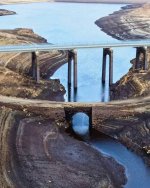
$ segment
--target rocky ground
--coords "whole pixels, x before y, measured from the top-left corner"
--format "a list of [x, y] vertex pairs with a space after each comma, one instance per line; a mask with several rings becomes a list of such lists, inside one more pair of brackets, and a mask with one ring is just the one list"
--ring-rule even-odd
[[[133, 114], [129, 114], [122, 117], [119, 113], [114, 116], [116, 117], [108, 117], [103, 121], [100, 117], [96, 120], [102, 123], [97, 124], [98, 129], [104, 133], [120, 141], [132, 150], [143, 156], [146, 162], [150, 165], [149, 151], [148, 148], [150, 149], [150, 139], [149, 141], [150, 133], [150, 128], [149, 124], [150, 120], [149, 109], [149, 103], [146, 109], [143, 104], [141, 104], [141, 111], [138, 115]], [[96, 23], [101, 29], [111, 36], [120, 40], [137, 39], [150, 39], [150, 18], [149, 20], [150, 12], [150, 4], [144, 4], [146, 5], [126, 6], [121, 10], [101, 19], [97, 20]], [[148, 70], [145, 71], [141, 69], [136, 70], [133, 68], [136, 60], [134, 58], [131, 62], [132, 66], [128, 73], [122, 77], [119, 81], [111, 86], [110, 98], [113, 100], [125, 99], [141, 97], [141, 103], [144, 99], [142, 97], [150, 95], [150, 49], [148, 49]], [[141, 55], [140, 60], [141, 65], [143, 62], [143, 58]], [[128, 111], [131, 108], [124, 108], [124, 112]], [[115, 113], [115, 109], [110, 111], [111, 114]], [[134, 106], [138, 106], [139, 103]], [[120, 109], [117, 110], [120, 111]]]
[[16, 13], [16, 12], [3, 9], [0, 9], [0, 16], [11, 15], [17, 14]]
[[[31, 53], [1, 53], [0, 56], [0, 85], [1, 95], [12, 96], [27, 98], [36, 98], [61, 101], [65, 92], [64, 87], [60, 84], [59, 80], [49, 80], [49, 81], [41, 79], [40, 83], [37, 84], [31, 77]], [[0, 45], [16, 44], [25, 43], [45, 43], [46, 41], [45, 39], [35, 34], [32, 30], [28, 29], [17, 29], [13, 30], [0, 30]], [[53, 74], [56, 68], [57, 68], [66, 62], [66, 53], [62, 51], [54, 51], [50, 52], [40, 53], [38, 58], [39, 58], [41, 74], [41, 78], [46, 78]]]
[[129, 5], [122, 8], [121, 10], [117, 11], [110, 15], [99, 19], [95, 22], [97, 26], [98, 26], [105, 32], [112, 37], [120, 40], [137, 39], [149, 39], [150, 37], [150, 27], [149, 29], [150, 21], [150, 13], [149, 8], [150, 10], [150, 4], [145, 4], [143, 5], [137, 4], [135, 5]]
[[87, 187], [95, 188], [113, 187], [121, 187], [126, 181], [124, 174], [124, 169], [111, 158], [104, 157], [99, 152], [82, 142], [74, 139], [67, 135], [61, 127], [57, 125], [55, 119], [45, 119], [42, 117], [27, 113], [13, 110], [6, 108], [0, 108], [0, 119], [1, 125], [0, 129], [1, 147], [0, 153], [1, 157], [0, 166], [0, 187], [38, 187], [36, 188], [45, 187], [65, 187], [63, 188], [69, 187], [73, 188], [80, 187], [86, 188]]
[[[124, 7], [119, 11], [112, 14], [106, 17], [100, 19], [96, 21], [96, 24], [104, 31], [109, 35], [120, 40], [126, 40], [131, 39], [129, 40], [140, 39], [150, 39], [150, 18], [149, 20], [150, 12], [150, 4], [145, 4], [143, 5], [131, 5]], [[150, 91], [149, 89], [150, 81], [149, 82], [150, 74], [150, 49], [147, 49], [148, 53], [147, 57], [148, 63], [148, 70], [144, 71], [139, 69], [138, 70], [134, 70], [135, 59], [131, 60], [131, 68], [128, 73], [124, 76], [116, 83], [111, 87], [111, 100], [123, 99], [132, 98], [149, 95]], [[140, 57], [142, 63], [143, 56]]]

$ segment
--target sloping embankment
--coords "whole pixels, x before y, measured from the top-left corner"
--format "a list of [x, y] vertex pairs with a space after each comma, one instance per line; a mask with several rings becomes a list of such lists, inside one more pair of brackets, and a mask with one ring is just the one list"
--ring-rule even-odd
[[[96, 21], [96, 24], [104, 31], [109, 35], [120, 40], [126, 40], [131, 39], [129, 40], [140, 39], [150, 39], [150, 13], [149, 8], [150, 10], [150, 4], [146, 4], [142, 5], [132, 5], [121, 8], [123, 9], [112, 14]], [[134, 71], [132, 67], [128, 73], [124, 76], [115, 84], [111, 87], [111, 100], [123, 99], [132, 98], [149, 95], [150, 91], [149, 89], [150, 83], [150, 49], [148, 49], [148, 53], [147, 57], [148, 61], [148, 71], [138, 70]], [[135, 61], [134, 59], [130, 62], [134, 65]], [[143, 58], [141, 55], [140, 59], [141, 63]]]
[[150, 18], [150, 13], [149, 8], [150, 10], [150, 4], [145, 4], [143, 5], [131, 5], [124, 7], [119, 11], [117, 11], [111, 14], [110, 15], [99, 19], [95, 22], [97, 26], [98, 26], [105, 32], [112, 37], [120, 40], [135, 39], [146, 39], [150, 38], [150, 31], [149, 24], [150, 26], [150, 21], [149, 16]]
[[93, 188], [98, 187], [121, 187], [126, 181], [124, 174], [124, 168], [115, 162], [112, 158], [108, 158], [102, 155], [97, 151], [84, 143], [76, 140], [67, 135], [61, 127], [66, 125], [63, 123], [56, 123], [58, 119], [54, 117], [46, 119], [33, 113], [13, 110], [3, 106], [0, 109], [0, 124], [1, 122], [0, 131], [0, 154], [1, 158], [0, 163], [0, 187], [6, 188], [11, 187], [38, 187], [36, 188], [45, 187], [45, 188], [52, 187], [69, 187], [73, 188], [80, 187], [89, 187]]
[[[32, 98], [32, 99], [36, 98], [61, 101], [65, 92], [64, 87], [60, 84], [59, 80], [46, 80], [42, 79], [43, 78], [47, 78], [54, 73], [54, 71], [67, 61], [66, 53], [63, 51], [54, 51], [52, 52], [46, 52], [40, 53], [38, 57], [39, 61], [41, 74], [41, 80], [39, 84], [35, 84], [37, 83], [28, 75], [31, 75], [31, 53], [0, 53], [0, 93], [7, 96], [13, 96], [27, 98]], [[37, 35], [30, 29], [17, 29], [13, 30], [0, 30], [0, 45], [16, 44], [35, 43], [46, 43], [45, 39]]]

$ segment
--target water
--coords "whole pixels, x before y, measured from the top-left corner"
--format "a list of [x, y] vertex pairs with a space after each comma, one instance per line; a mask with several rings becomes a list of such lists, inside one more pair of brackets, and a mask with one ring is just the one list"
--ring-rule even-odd
[[108, 138], [104, 137], [103, 138], [95, 139], [91, 140], [92, 145], [98, 150], [108, 156], [113, 156], [118, 162], [124, 166], [126, 171], [126, 175], [128, 179], [127, 184], [124, 186], [127, 188], [149, 188], [150, 186], [150, 168], [145, 165], [141, 157], [130, 151], [124, 146], [115, 140], [112, 139], [107, 137]]
[[[14, 5], [6, 5], [2, 7], [8, 9], [18, 12], [17, 15], [2, 17], [0, 17], [0, 29], [6, 28], [11, 29], [18, 27], [23, 27], [32, 28], [35, 32], [44, 37], [50, 42], [55, 44], [58, 43], [98, 43], [98, 41], [104, 42], [107, 41], [111, 41], [111, 42], [116, 40], [102, 32], [94, 23], [98, 19], [120, 9], [124, 5], [102, 4], [92, 4], [52, 3], [36, 3], [38, 4]], [[78, 90], [75, 98], [72, 91], [71, 101], [108, 101], [109, 99], [108, 74], [107, 77], [106, 87], [104, 89], [101, 84], [102, 51], [102, 49], [89, 49], [84, 50], [78, 50]], [[131, 48], [114, 49], [114, 83], [123, 75], [127, 72], [130, 67], [130, 60], [135, 57], [135, 49]], [[52, 78], [60, 78], [61, 82], [65, 87], [67, 91], [65, 96], [65, 100], [68, 101], [67, 74], [67, 64], [66, 64], [54, 74]]]
[[[2, 8], [9, 9], [17, 12], [17, 15], [0, 17], [0, 29], [11, 29], [24, 27], [31, 28], [40, 35], [46, 38], [48, 42], [56, 44], [57, 43], [95, 43], [108, 41], [112, 42], [116, 40], [107, 35], [98, 28], [94, 23], [98, 19], [120, 9], [122, 5], [104, 4], [93, 4], [51, 3], [38, 3], [36, 4], [32, 4], [8, 5], [2, 6]], [[77, 94], [75, 97], [72, 91], [71, 101], [108, 101], [109, 99], [108, 74], [107, 77], [106, 87], [102, 87], [101, 82], [102, 49], [93, 49], [87, 50], [78, 50], [78, 89]], [[149, 188], [150, 182], [150, 171], [143, 162], [141, 158], [129, 151], [122, 145], [111, 139], [99, 139], [91, 140], [93, 146], [104, 153], [113, 157], [125, 166], [128, 177], [128, 182], [126, 186], [128, 188]], [[129, 61], [135, 57], [135, 49], [131, 48], [114, 48], [114, 82], [127, 72], [130, 67]], [[67, 90], [67, 66], [65, 63], [53, 76], [53, 78], [60, 78], [61, 82]], [[82, 120], [79, 118], [74, 128], [78, 133], [82, 130], [82, 133], [89, 132], [89, 129], [84, 125], [79, 124]], [[65, 96], [65, 100], [68, 101], [68, 91]]]
[[86, 141], [87, 141], [88, 138], [88, 143], [89, 143], [95, 148], [99, 151], [103, 153], [104, 155], [113, 157], [121, 164], [125, 167], [126, 177], [127, 175], [128, 180], [126, 185], [124, 186], [127, 188], [149, 188], [150, 182], [150, 168], [145, 165], [141, 157], [130, 151], [124, 146], [115, 140], [105, 135], [101, 134], [100, 133], [98, 137], [93, 134], [90, 138], [89, 131], [90, 124], [88, 116], [84, 113], [76, 113], [72, 118], [72, 126], [75, 133]]

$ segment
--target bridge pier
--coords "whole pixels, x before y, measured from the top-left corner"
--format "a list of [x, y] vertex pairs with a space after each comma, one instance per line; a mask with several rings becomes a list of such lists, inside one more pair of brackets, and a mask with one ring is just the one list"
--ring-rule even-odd
[[37, 59], [38, 52], [32, 52], [32, 76], [34, 80], [36, 80], [37, 83], [39, 83], [40, 79], [40, 69], [39, 65], [38, 58]]
[[[148, 66], [147, 61], [147, 47], [137, 47], [136, 50], [136, 61], [134, 67], [135, 70], [139, 69], [146, 70], [147, 70]], [[141, 55], [143, 55], [143, 60], [141, 60]]]
[[108, 54], [109, 58], [109, 84], [110, 86], [113, 82], [113, 50], [110, 48], [104, 48], [103, 51], [103, 55], [102, 70], [102, 83], [105, 84], [106, 74], [106, 57]]
[[77, 89], [77, 51], [74, 50], [74, 57], [73, 55], [74, 63], [74, 89]]
[[72, 76], [72, 60], [73, 62], [73, 83], [74, 89], [77, 89], [77, 52], [74, 50], [69, 50], [68, 53], [68, 84], [70, 87], [71, 83], [72, 78], [71, 80]]
[[71, 86], [71, 78], [72, 76], [71, 77], [72, 69], [71, 63], [72, 61], [72, 55], [70, 51], [68, 51], [68, 86]]

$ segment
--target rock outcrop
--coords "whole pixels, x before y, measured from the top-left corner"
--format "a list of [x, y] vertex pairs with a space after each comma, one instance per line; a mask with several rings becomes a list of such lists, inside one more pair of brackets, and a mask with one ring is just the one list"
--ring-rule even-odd
[[142, 5], [138, 4], [140, 5], [131, 5], [124, 7], [119, 11], [117, 11], [112, 14], [111, 14], [108, 16], [101, 18], [95, 22], [97, 26], [98, 26], [106, 33], [114, 38], [121, 40], [134, 39], [149, 39], [150, 37], [150, 31], [149, 24], [150, 26], [150, 21], [149, 16], [150, 18], [150, 13], [149, 8], [150, 10], [150, 4], [146, 4]]
[[[31, 72], [31, 53], [1, 53], [0, 56], [0, 87], [1, 89], [0, 94], [8, 96], [12, 96], [35, 99], [36, 98], [62, 101], [65, 90], [63, 86], [61, 85], [59, 80], [46, 80], [42, 79], [43, 78], [49, 78], [54, 72], [58, 68], [67, 61], [66, 57], [66, 53], [63, 51], [56, 51], [51, 52], [44, 52], [39, 54], [38, 59], [39, 57], [40, 69], [41, 73], [41, 80], [39, 84], [30, 78]], [[43, 38], [34, 33], [31, 29], [25, 29], [20, 28], [12, 30], [0, 30], [0, 45], [22, 44], [31, 43], [47, 43], [46, 39]]]
[[[117, 100], [124, 99], [141, 97], [141, 101], [140, 101], [135, 105], [131, 103], [131, 106], [134, 106], [138, 109], [134, 111], [128, 104], [125, 108], [124, 105], [120, 106], [111, 106], [107, 111], [104, 119], [104, 111], [101, 115], [98, 109], [94, 109], [96, 114], [96, 110], [100, 117], [96, 119], [96, 129], [118, 140], [132, 150], [143, 156], [144, 160], [150, 165], [149, 151], [150, 141], [150, 123], [149, 104], [147, 103], [148, 106], [145, 109], [144, 100], [144, 96], [150, 96], [150, 50], [148, 47], [148, 55], [147, 53], [148, 61], [148, 70], [136, 69], [133, 68], [136, 61], [134, 58], [131, 62], [132, 66], [128, 73], [122, 77], [119, 81], [112, 85], [110, 95], [111, 100]], [[122, 8], [122, 10], [116, 12], [106, 17], [100, 19], [95, 22], [104, 31], [109, 35], [115, 38], [120, 40], [137, 39], [150, 39], [150, 18], [149, 20], [150, 12], [150, 4], [143, 5], [130, 5]], [[143, 58], [141, 55], [140, 60], [142, 64]], [[121, 108], [123, 108], [121, 113], [120, 114]], [[139, 113], [137, 112], [139, 108]]]
[[16, 12], [7, 10], [5, 9], [0, 9], [0, 16], [12, 15], [16, 14]]

